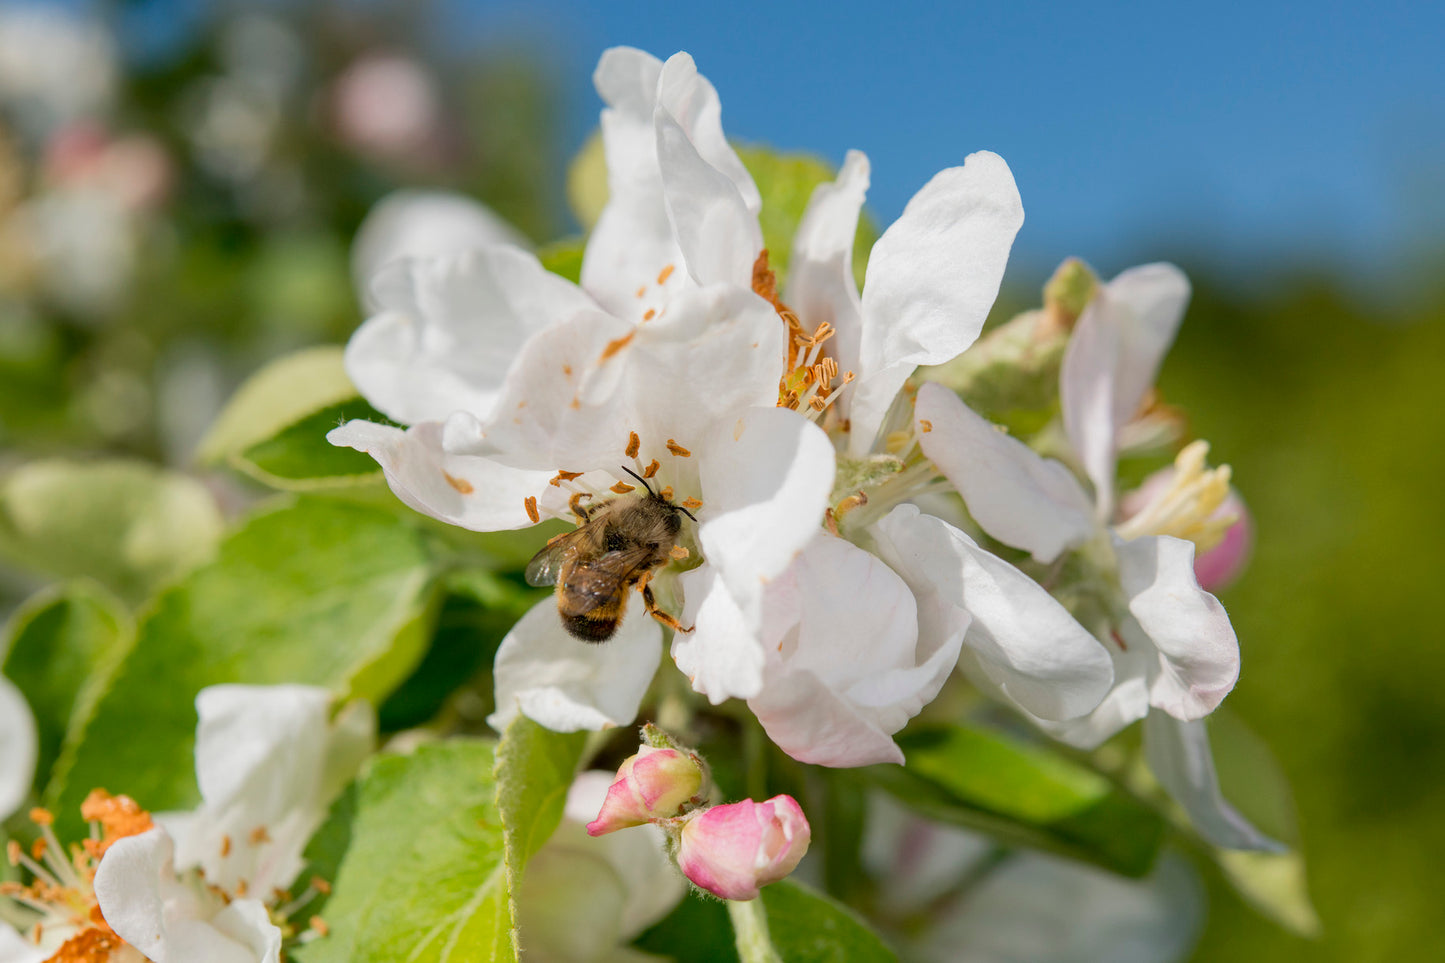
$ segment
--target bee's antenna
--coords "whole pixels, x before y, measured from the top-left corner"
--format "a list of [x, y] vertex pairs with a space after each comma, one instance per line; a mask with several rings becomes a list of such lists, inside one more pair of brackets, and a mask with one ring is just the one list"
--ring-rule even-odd
[[657, 494], [647, 480], [640, 475], [625, 466], [621, 466], [622, 470], [626, 472], [641, 483], [647, 491], [655, 497], [657, 497]]
[[687, 509], [681, 505], [677, 504], [673, 504], [672, 507], [686, 515], [690, 519], [696, 523], [697, 521], [696, 517]]

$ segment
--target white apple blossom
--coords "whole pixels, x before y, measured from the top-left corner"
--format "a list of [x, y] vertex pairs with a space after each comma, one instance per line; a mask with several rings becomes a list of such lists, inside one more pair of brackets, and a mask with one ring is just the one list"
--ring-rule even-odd
[[194, 812], [156, 816], [157, 828], [114, 841], [102, 859], [94, 880], [95, 894], [105, 919], [120, 937], [158, 963], [211, 959], [223, 963], [279, 963], [283, 935], [272, 916], [286, 917], [293, 906], [277, 905], [303, 866], [302, 852], [337, 794], [354, 775], [374, 742], [375, 716], [364, 702], [352, 702], [330, 718], [332, 695], [324, 689], [293, 685], [267, 687], [223, 685], [207, 688], [198, 695], [197, 776], [203, 802]]
[[[1113, 589], [1095, 623], [1078, 627], [1109, 643], [1115, 683], [1098, 707], [1081, 719], [1039, 718], [1042, 727], [1072, 744], [1092, 748], [1146, 714], [1149, 757], [1156, 774], [1202, 830], [1220, 845], [1248, 848], [1273, 845], [1220, 799], [1201, 719], [1216, 708], [1235, 683], [1239, 669], [1239, 643], [1219, 601], [1199, 587], [1193, 568], [1195, 542], [1218, 538], [1231, 521], [1211, 517], [1228, 492], [1228, 468], [1207, 470], [1204, 443], [1195, 443], [1180, 453], [1172, 485], [1125, 523], [1112, 528], [1118, 434], [1142, 403], [1181, 319], [1190, 288], [1179, 270], [1163, 264], [1131, 269], [1100, 289], [1079, 318], [1062, 363], [1061, 394], [1065, 432], [1094, 489], [1092, 497], [1062, 463], [1046, 458], [995, 428], [940, 384], [921, 386], [913, 414], [922, 449], [962, 496], [978, 526], [998, 541], [1030, 553], [1036, 562], [1050, 564], [1073, 549], [1101, 570], [1100, 578]], [[1041, 587], [1005, 563], [998, 564], [1012, 573], [996, 583], [1002, 594], [1033, 606]], [[1001, 680], [993, 679], [997, 689], [1038, 718], [1040, 714]]]
[[[853, 241], [870, 174], [866, 156], [853, 150], [835, 182], [818, 187], [801, 222], [793, 248], [786, 307], [798, 362], [788, 382], [824, 403], [799, 406], [814, 413], [841, 452], [829, 518], [832, 534], [820, 530], [787, 572], [762, 589], [762, 627], [749, 635], [745, 601], [752, 586], [735, 589], [699, 572], [683, 576], [689, 613], [697, 612], [698, 634], [674, 639], [674, 656], [715, 702], [728, 695], [746, 698], [773, 740], [798, 759], [832, 766], [903, 760], [891, 736], [936, 695], [962, 654], [965, 665], [996, 679], [1041, 716], [1066, 720], [1092, 711], [1107, 690], [1113, 674], [1107, 654], [1045, 591], [1019, 575], [1033, 590], [1024, 600], [996, 588], [1002, 564], [947, 523], [900, 503], [927, 490], [933, 474], [907, 432], [886, 432], [896, 395], [915, 366], [950, 359], [975, 340], [998, 288], [1011, 242], [1022, 221], [1022, 207], [1006, 164], [985, 151], [930, 180], [873, 248], [861, 298], [852, 277]], [[709, 609], [731, 617], [705, 621]], [[737, 670], [750, 664], [759, 668], [749, 676]], [[721, 663], [731, 676], [708, 669]]]
[[[776, 406], [789, 336], [772, 305], [752, 290], [752, 269], [762, 250], [757, 190], [723, 136], [717, 94], [684, 53], [663, 62], [621, 47], [604, 54], [595, 78], [604, 99], [603, 132], [612, 178], [612, 195], [587, 248], [580, 287], [550, 274], [529, 254], [509, 246], [480, 247], [446, 258], [395, 263], [378, 275], [371, 292], [383, 309], [360, 329], [347, 350], [348, 373], [370, 401], [409, 430], [356, 421], [330, 434], [331, 441], [370, 452], [381, 464], [394, 491], [412, 507], [454, 524], [483, 531], [523, 527], [545, 518], [570, 518], [572, 498], [598, 500], [638, 488], [623, 470], [629, 465], [699, 522], [682, 540], [701, 576], [749, 586], [780, 573], [816, 532], [834, 476], [833, 450], [822, 430], [797, 412]], [[550, 601], [519, 622], [498, 654], [498, 726], [519, 710], [558, 730], [629, 723], [660, 657], [661, 632], [633, 604], [616, 640], [590, 648], [566, 635]], [[658, 580], [665, 597], [671, 577]]]
[[38, 745], [34, 718], [23, 695], [11, 681], [0, 674], [0, 822], [4, 821], [22, 805], [29, 793], [35, 773]]

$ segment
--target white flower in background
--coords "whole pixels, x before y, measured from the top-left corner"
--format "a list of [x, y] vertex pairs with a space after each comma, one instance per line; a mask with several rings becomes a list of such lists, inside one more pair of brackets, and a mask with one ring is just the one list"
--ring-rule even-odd
[[35, 721], [24, 696], [12, 682], [0, 674], [0, 823], [19, 809], [29, 794], [35, 773], [38, 747]]
[[538, 963], [643, 963], [656, 957], [626, 947], [628, 942], [668, 914], [684, 896], [688, 888], [666, 854], [664, 832], [655, 825], [599, 837], [588, 836], [585, 826], [601, 809], [615, 774], [601, 771], [579, 773], [568, 792], [562, 824], [529, 861], [518, 898], [520, 940], [526, 959]]
[[[1029, 552], [1037, 563], [1054, 564], [1066, 551], [1079, 550], [1115, 589], [1090, 631], [1110, 644], [1115, 680], [1112, 690], [1088, 717], [1072, 721], [1040, 720], [1045, 729], [1076, 746], [1093, 747], [1147, 714], [1150, 767], [1200, 828], [1220, 845], [1249, 848], [1272, 845], [1220, 799], [1201, 719], [1217, 707], [1238, 678], [1240, 650], [1228, 617], [1216, 599], [1199, 587], [1193, 566], [1196, 543], [1214, 544], [1232, 521], [1213, 517], [1228, 492], [1228, 468], [1208, 470], [1203, 460], [1208, 447], [1199, 441], [1181, 451], [1170, 487], [1117, 528], [1112, 528], [1118, 433], [1140, 407], [1179, 324], [1189, 292], [1187, 280], [1171, 265], [1151, 265], [1127, 271], [1099, 290], [1080, 317], [1066, 350], [1061, 373], [1061, 396], [1066, 434], [1095, 491], [1092, 498], [1063, 464], [1044, 457], [981, 418], [942, 385], [925, 384], [918, 392], [914, 415], [921, 447], [959, 492], [981, 529], [1000, 542]], [[1023, 605], [1040, 590], [1032, 580], [1000, 561], [996, 590]], [[1005, 684], [996, 686], [1029, 712], [1033, 709]]]
[[1203, 924], [1205, 894], [1185, 860], [1166, 856], [1146, 878], [1133, 880], [1059, 857], [1028, 851], [1002, 852], [988, 837], [920, 818], [885, 796], [869, 799], [869, 816], [862, 849], [864, 864], [879, 882], [883, 916], [917, 920], [920, 913], [927, 913], [929, 926], [915, 926], [907, 938], [910, 958], [931, 963], [1096, 963], [1167, 963], [1187, 957]]
[[[384, 312], [386, 307], [374, 299], [370, 290], [371, 282], [388, 264], [408, 258], [427, 259], [440, 257], [471, 249], [503, 244], [523, 248], [531, 246], [524, 235], [485, 205], [463, 195], [439, 190], [404, 189], [389, 194], [374, 206], [363, 221], [354, 240], [351, 257], [353, 280], [362, 302], [371, 311]], [[382, 357], [382, 352], [365, 350], [357, 345], [352, 349], [361, 363]], [[371, 325], [386, 331], [389, 325]], [[420, 346], [410, 346], [410, 352], [416, 352]]]
[[330, 93], [333, 120], [338, 132], [345, 141], [361, 151], [402, 161], [422, 159], [437, 148], [443, 119], [440, 95], [435, 76], [416, 60], [404, 56], [371, 54], [359, 58], [348, 66], [334, 81]]
[[374, 742], [375, 716], [364, 702], [352, 702], [331, 718], [332, 695], [324, 689], [291, 685], [264, 687], [225, 685], [207, 688], [198, 695], [197, 776], [203, 803], [191, 813], [156, 815], [157, 828], [115, 841], [103, 858], [93, 884], [103, 916], [118, 935], [158, 963], [206, 960], [221, 963], [278, 963], [283, 934], [272, 920], [299, 910], [316, 892], [314, 886], [294, 899], [283, 894], [303, 867], [302, 852], [339, 791], [355, 774]]
[[113, 39], [100, 21], [52, 4], [22, 4], [0, 6], [0, 102], [7, 105], [22, 131], [37, 143], [44, 140], [50, 132], [71, 121], [99, 116], [110, 107], [118, 84], [118, 57]]

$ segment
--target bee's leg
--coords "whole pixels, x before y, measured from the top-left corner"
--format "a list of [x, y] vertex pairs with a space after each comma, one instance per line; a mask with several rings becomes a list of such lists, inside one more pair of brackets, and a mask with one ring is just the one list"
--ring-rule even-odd
[[590, 516], [591, 511], [582, 504], [583, 500], [587, 500], [592, 498], [591, 492], [576, 492], [569, 500], [569, 507], [573, 513], [577, 516], [579, 523], [586, 523]]
[[656, 601], [649, 584], [647, 584], [648, 579], [643, 582], [640, 588], [644, 601], [646, 612], [660, 623], [678, 632], [689, 633], [693, 631], [695, 627], [685, 627], [673, 616], [661, 610]]

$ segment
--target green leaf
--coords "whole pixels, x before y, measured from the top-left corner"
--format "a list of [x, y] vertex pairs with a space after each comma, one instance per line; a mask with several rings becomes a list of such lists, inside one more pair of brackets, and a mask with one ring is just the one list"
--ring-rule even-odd
[[322, 408], [285, 427], [273, 435], [229, 456], [228, 461], [231, 466], [272, 487], [284, 490], [307, 491], [349, 486], [381, 480], [381, 471], [377, 462], [366, 453], [330, 444], [325, 438], [329, 431], [350, 420], [359, 419], [385, 423], [389, 420], [358, 396]]
[[1288, 780], [1265, 742], [1228, 709], [1215, 712], [1209, 719], [1210, 742], [1223, 794], [1256, 828], [1295, 848], [1285, 852], [1213, 851], [1227, 880], [1246, 901], [1264, 915], [1301, 936], [1313, 937], [1319, 935], [1321, 924], [1309, 894], [1294, 803]]
[[897, 956], [866, 923], [848, 907], [797, 882], [785, 880], [763, 888], [759, 898], [764, 905], [772, 944], [784, 963], [896, 963]]
[[497, 804], [503, 827], [507, 891], [514, 932], [517, 915], [516, 896], [520, 889], [525, 864], [554, 832], [561, 821], [567, 793], [577, 769], [586, 740], [586, 733], [556, 733], [520, 715], [506, 729], [497, 750], [495, 772]]
[[207, 433], [198, 448], [198, 459], [204, 464], [218, 464], [326, 407], [355, 397], [357, 393], [344, 372], [343, 349], [339, 346], [323, 346], [303, 350], [276, 360], [256, 372], [238, 389]]
[[210, 493], [196, 480], [140, 461], [117, 460], [82, 462], [51, 460], [32, 462], [13, 471], [0, 484], [0, 550], [21, 566], [63, 578], [90, 576], [132, 603], [145, 597], [155, 586], [210, 558], [223, 529], [220, 514]]
[[[737, 148], [737, 153], [759, 188], [762, 204], [759, 219], [769, 257], [769, 263], [781, 284], [787, 273], [795, 232], [815, 188], [834, 179], [836, 173], [828, 163], [811, 155], [782, 153], [763, 147], [745, 146]], [[878, 234], [866, 214], [861, 216], [854, 251], [854, 274], [861, 288], [868, 253]]]
[[100, 693], [98, 689], [130, 647], [134, 637], [133, 621], [121, 603], [99, 586], [82, 582], [45, 590], [30, 599], [15, 613], [8, 627], [6, 642], [0, 645], [0, 673], [11, 679], [24, 693], [36, 720], [39, 742], [37, 781], [42, 782], [55, 762], [67, 732], [83, 724]]
[[68, 738], [45, 796], [61, 818], [67, 818], [92, 787], [127, 793], [152, 810], [186, 807], [195, 801], [192, 753], [195, 724], [194, 698], [202, 687], [219, 683], [302, 683], [329, 687], [341, 695], [380, 702], [418, 663], [434, 619], [438, 594], [426, 542], [418, 530], [388, 511], [333, 500], [305, 499], [256, 515], [222, 544], [218, 558], [159, 596], [139, 625], [136, 645], [120, 667], [86, 727]]
[[585, 238], [573, 237], [557, 241], [540, 250], [538, 256], [543, 266], [549, 271], [575, 283], [580, 283], [580, 276], [585, 246]]
[[413, 755], [377, 758], [359, 782], [349, 846], [340, 866], [325, 913], [330, 935], [290, 952], [299, 963], [475, 963], [516, 959], [504, 864], [504, 832], [495, 797], [493, 746], [487, 742], [457, 739], [420, 746]]
[[1006, 843], [1024, 845], [1091, 862], [1128, 876], [1142, 876], [1150, 869], [1165, 835], [1167, 825], [1161, 816], [1099, 774], [1046, 749], [982, 728], [954, 726], [909, 730], [897, 738], [906, 756], [905, 766], [875, 766], [866, 771], [881, 786], [906, 805], [930, 817], [987, 833]]
[[590, 231], [600, 216], [608, 200], [609, 194], [608, 175], [602, 133], [598, 130], [593, 132], [568, 166], [566, 188], [567, 198], [571, 211], [584, 231]]

